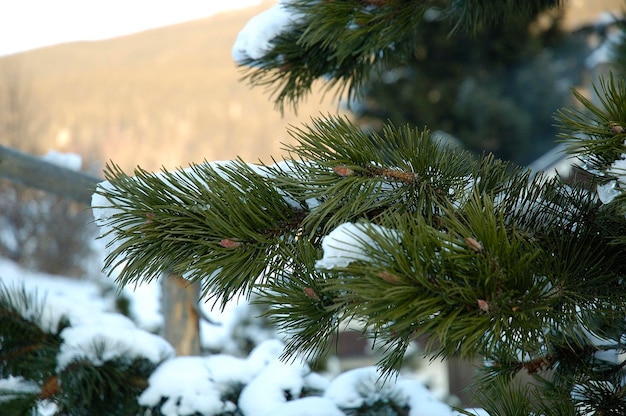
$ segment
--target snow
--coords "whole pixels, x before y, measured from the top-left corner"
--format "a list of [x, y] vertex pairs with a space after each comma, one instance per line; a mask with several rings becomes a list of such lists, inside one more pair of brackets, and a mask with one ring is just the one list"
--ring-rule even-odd
[[156, 364], [174, 355], [174, 349], [165, 339], [137, 328], [131, 320], [119, 314], [104, 313], [92, 315], [83, 315], [81, 320], [71, 316], [72, 326], [64, 329], [60, 334], [64, 341], [57, 356], [57, 371], [62, 372], [68, 365], [80, 360], [86, 359], [98, 366], [102, 365], [106, 362], [119, 358], [137, 359], [144, 358]]
[[163, 325], [164, 320], [160, 310], [161, 284], [160, 279], [149, 283], [133, 286], [125, 286], [120, 293], [123, 297], [129, 300], [129, 315], [137, 325], [139, 327], [150, 332], [157, 332]]
[[232, 56], [236, 63], [243, 64], [251, 59], [256, 60], [261, 59], [266, 53], [272, 49], [272, 40], [282, 33], [286, 32], [300, 17], [293, 10], [288, 7], [290, 0], [282, 0], [269, 9], [250, 19], [238, 35], [232, 49]]
[[[122, 202], [120, 201], [110, 201], [99, 193], [93, 193], [92, 198], [91, 205], [95, 223], [100, 231], [99, 237], [106, 248], [107, 252], [110, 252], [124, 243], [124, 239], [115, 240], [115, 231], [112, 227], [107, 225], [114, 216], [120, 212], [120, 210], [113, 207], [113, 202]], [[113, 189], [112, 183], [104, 181], [97, 184], [97, 188], [103, 191]]]
[[[9, 289], [15, 289], [23, 286], [26, 291], [31, 293], [41, 299], [43, 304], [42, 316], [39, 320], [41, 327], [47, 331], [54, 332], [63, 316], [78, 319], [85, 315], [94, 314], [103, 312], [111, 307], [110, 302], [103, 298], [100, 286], [93, 281], [70, 279], [66, 279], [49, 274], [24, 270], [12, 261], [0, 257], [0, 282]], [[26, 316], [36, 317], [37, 310], [25, 310], [21, 312]]]
[[[415, 406], [409, 415], [454, 415], [448, 406], [439, 401], [419, 382], [401, 377], [396, 381], [381, 385], [374, 367], [350, 371], [332, 380], [312, 371], [302, 362], [283, 362], [280, 358], [284, 352], [284, 344], [276, 339], [269, 339], [261, 343], [244, 359], [225, 354], [191, 357], [175, 357], [171, 346], [161, 338], [141, 329], [131, 319], [112, 312], [112, 301], [103, 297], [102, 284], [98, 282], [72, 279], [24, 270], [8, 260], [0, 259], [0, 278], [8, 289], [23, 287], [29, 291], [37, 290], [37, 297], [44, 298], [45, 324], [47, 329], [54, 330], [62, 316], [68, 317], [71, 324], [60, 333], [64, 341], [57, 357], [57, 370], [61, 371], [75, 359], [89, 360], [97, 366], [110, 359], [143, 357], [159, 365], [148, 379], [149, 386], [138, 398], [139, 405], [158, 407], [164, 416], [179, 416], [196, 414], [215, 415], [238, 411], [245, 416], [283, 416], [296, 414], [302, 416], [338, 416], [359, 403], [370, 403], [381, 398], [394, 398], [402, 403]], [[39, 392], [40, 386], [18, 377], [0, 378], [0, 389], [6, 388], [12, 392]], [[40, 415], [53, 415], [57, 409], [52, 402], [41, 402], [39, 408]], [[227, 317], [220, 316], [226, 329], [231, 324], [227, 321], [238, 315], [232, 311]], [[135, 295], [151, 297], [155, 291], [144, 291]], [[237, 396], [238, 389], [242, 389], [237, 403], [233, 402]], [[159, 312], [146, 311], [150, 316]], [[305, 393], [313, 396], [301, 397]]]
[[254, 414], [271, 416], [274, 410], [286, 402], [288, 398], [298, 398], [304, 386], [303, 376], [309, 371], [305, 367], [288, 365], [275, 359], [264, 368], [253, 381], [246, 386], [241, 393], [240, 400], [240, 407], [244, 414]]
[[344, 416], [345, 414], [331, 401], [322, 397], [310, 396], [312, 397], [306, 397], [299, 400], [287, 402], [273, 410], [271, 414], [273, 416], [292, 416], [296, 415], [301, 416]]
[[359, 261], [369, 261], [368, 251], [378, 246], [370, 236], [372, 234], [379, 234], [389, 240], [395, 240], [399, 245], [400, 241], [400, 236], [397, 231], [384, 227], [373, 224], [345, 223], [338, 226], [322, 239], [322, 247], [324, 252], [323, 258], [317, 261], [315, 265], [316, 268], [329, 270], [335, 268], [345, 267], [351, 263]]
[[389, 380], [385, 381], [380, 378], [380, 374], [375, 367], [363, 367], [346, 372], [335, 378], [325, 392], [324, 397], [332, 402], [341, 409], [357, 409], [363, 406], [371, 406], [377, 402], [393, 402], [400, 407], [410, 407], [409, 416], [453, 416], [454, 414], [450, 407], [436, 399], [430, 391], [421, 383], [415, 380], [401, 378], [396, 381]]
[[402, 397], [405, 398], [407, 405], [411, 408], [409, 416], [435, 416], [439, 415], [444, 416], [452, 416], [454, 413], [449, 406], [438, 400], [434, 396], [422, 383], [416, 380], [403, 380], [398, 383], [398, 389]]
[[[624, 194], [626, 191], [626, 153], [622, 153], [620, 158], [614, 161], [610, 166], [605, 173], [609, 176], [617, 178], [605, 184], [597, 185], [597, 194], [602, 203], [607, 204], [613, 201], [617, 197]], [[626, 147], [626, 140], [623, 145]]]
[[[16, 377], [12, 376], [8, 376], [8, 377], [4, 379], [0, 379], [0, 392], [8, 391], [13, 392], [17, 394], [34, 394], [40, 392], [39, 386], [33, 381], [26, 380], [20, 376]], [[9, 394], [5, 395], [0, 393], [0, 403], [4, 401], [9, 401], [13, 399], [15, 395]]]
[[175, 357], [162, 364], [149, 378], [149, 387], [139, 396], [138, 403], [143, 406], [156, 407], [164, 400], [160, 408], [161, 412], [166, 416], [185, 415], [191, 415], [197, 412], [204, 414], [216, 414], [235, 409], [235, 404], [222, 401], [219, 393], [211, 379], [210, 371], [206, 357]]
[[197, 412], [210, 415], [235, 409], [236, 405], [224, 398], [241, 386], [245, 386], [241, 392], [238, 404], [244, 415], [271, 415], [287, 401], [287, 397], [298, 398], [308, 380], [319, 386], [318, 378], [308, 379], [309, 369], [303, 365], [287, 365], [278, 359], [284, 348], [283, 344], [276, 340], [268, 340], [256, 347], [246, 359], [221, 354], [204, 357], [176, 357], [165, 362], [150, 377], [149, 386], [138, 399], [141, 405], [152, 407], [163, 403], [159, 409], [167, 416], [194, 414]]
[[55, 150], [51, 150], [46, 154], [40, 158], [45, 161], [67, 169], [76, 171], [80, 171], [82, 164], [82, 158], [80, 155], [73, 153], [65, 153], [59, 152]]
[[613, 201], [613, 200], [622, 193], [616, 188], [617, 184], [617, 180], [613, 180], [605, 184], [601, 184], [597, 186], [597, 193], [599, 198], [602, 203], [607, 204]]
[[118, 357], [145, 358], [156, 363], [174, 354], [174, 350], [164, 339], [139, 328], [129, 319], [120, 314], [110, 312], [113, 303], [103, 298], [102, 287], [93, 281], [83, 280], [72, 280], [43, 273], [27, 272], [9, 260], [0, 258], [0, 277], [2, 284], [10, 290], [23, 287], [27, 292], [33, 293], [40, 302], [37, 306], [41, 310], [21, 304], [23, 315], [39, 322], [42, 328], [51, 333], [55, 333], [62, 319], [67, 318], [71, 324], [59, 333], [65, 341], [57, 358], [57, 370], [62, 371], [67, 365], [76, 360], [85, 358], [99, 365], [108, 360]]

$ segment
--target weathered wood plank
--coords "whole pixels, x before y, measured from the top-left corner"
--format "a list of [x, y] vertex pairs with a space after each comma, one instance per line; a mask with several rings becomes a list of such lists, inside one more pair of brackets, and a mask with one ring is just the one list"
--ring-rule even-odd
[[0, 146], [0, 176], [24, 185], [49, 192], [67, 199], [87, 205], [91, 205], [91, 196], [96, 186], [102, 179], [81, 172], [68, 169], [48, 162], [41, 159], [4, 146]]

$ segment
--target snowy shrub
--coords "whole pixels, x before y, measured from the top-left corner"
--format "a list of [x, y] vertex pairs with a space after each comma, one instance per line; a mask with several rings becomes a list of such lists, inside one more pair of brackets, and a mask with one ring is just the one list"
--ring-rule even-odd
[[149, 378], [149, 385], [139, 398], [140, 404], [163, 416], [201, 415], [206, 416], [228, 415], [259, 416], [291, 415], [306, 416], [360, 415], [383, 416], [401, 415], [414, 416], [454, 416], [450, 407], [438, 400], [420, 382], [402, 377], [383, 381], [374, 366], [348, 371], [330, 381], [301, 363], [286, 364], [279, 359], [284, 347], [278, 340], [269, 340], [256, 347], [246, 359], [223, 355], [216, 355], [205, 357], [178, 357], [170, 359], [161, 364]]

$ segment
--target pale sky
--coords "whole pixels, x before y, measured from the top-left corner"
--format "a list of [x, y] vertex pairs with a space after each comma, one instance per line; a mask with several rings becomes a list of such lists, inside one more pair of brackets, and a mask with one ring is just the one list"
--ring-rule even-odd
[[0, 0], [0, 56], [51, 45], [73, 41], [105, 39], [142, 31], [148, 29], [203, 18], [222, 10], [241, 8], [261, 3], [261, 0]]

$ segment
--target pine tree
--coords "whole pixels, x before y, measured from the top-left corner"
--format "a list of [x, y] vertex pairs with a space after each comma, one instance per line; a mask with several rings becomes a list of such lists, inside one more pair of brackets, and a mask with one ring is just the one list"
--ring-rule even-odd
[[[186, 169], [154, 173], [138, 168], [130, 175], [110, 163], [94, 200], [94, 212], [110, 248], [104, 270], [118, 272], [119, 286], [155, 280], [164, 270], [201, 283], [204, 297], [222, 306], [238, 295], [256, 296], [267, 308], [266, 316], [288, 336], [283, 359], [315, 359], [332, 349], [331, 338], [344, 322], [358, 322], [382, 355], [378, 367], [382, 381], [397, 375], [408, 347], [417, 337], [426, 340], [426, 351], [440, 357], [484, 358], [474, 389], [476, 399], [490, 415], [626, 415], [626, 383], [624, 367], [626, 242], [626, 81], [619, 75], [609, 75], [596, 86], [599, 105], [574, 92], [582, 107], [562, 110], [555, 115], [561, 136], [589, 174], [585, 183], [567, 183], [488, 156], [482, 157], [440, 145], [423, 127], [385, 125], [380, 133], [367, 135], [345, 117], [323, 116], [288, 131], [296, 144], [285, 146], [286, 156], [274, 164], [253, 164], [242, 161], [197, 163]], [[320, 78], [352, 100], [372, 72], [406, 62], [417, 47], [423, 14], [434, 8], [455, 27], [450, 37], [531, 14], [538, 8], [560, 6], [557, 0], [426, 1], [382, 0], [310, 1], [284, 0], [246, 25], [232, 51], [236, 61], [248, 68], [245, 78], [254, 85], [272, 89], [278, 109], [297, 104]], [[529, 384], [517, 379], [522, 372], [533, 376]]]
[[571, 103], [571, 95], [565, 85], [580, 85], [586, 58], [590, 53], [586, 38], [580, 35], [567, 37], [562, 28], [564, 9], [549, 8], [548, 10], [535, 9], [528, 15], [521, 15], [510, 21], [499, 21], [482, 28], [475, 33], [458, 33], [450, 37], [453, 22], [437, 18], [438, 14], [432, 10], [425, 14], [418, 33], [418, 46], [405, 64], [374, 72], [360, 89], [360, 97], [348, 105], [358, 126], [378, 130], [387, 120], [397, 125], [428, 126], [448, 134], [457, 139], [453, 142], [477, 153], [489, 152], [499, 158], [519, 164], [528, 164], [541, 156], [553, 147], [556, 131], [552, 118], [556, 110]]

